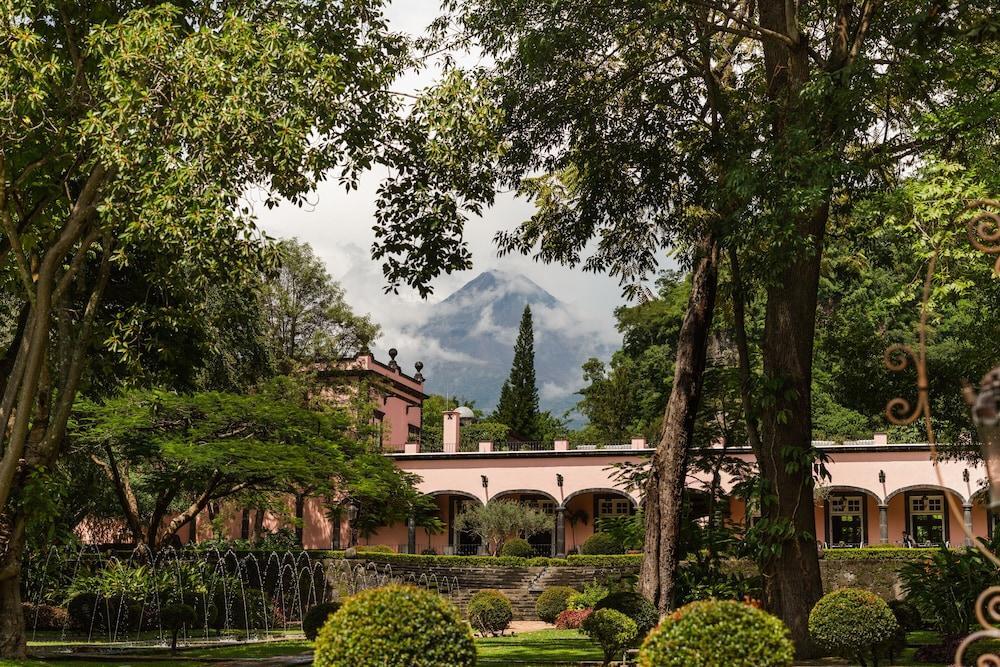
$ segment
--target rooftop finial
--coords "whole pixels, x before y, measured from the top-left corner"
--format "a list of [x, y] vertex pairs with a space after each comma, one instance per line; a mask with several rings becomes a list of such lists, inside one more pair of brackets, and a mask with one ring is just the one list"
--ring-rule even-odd
[[388, 352], [390, 359], [388, 366], [395, 372], [399, 372], [400, 370], [399, 364], [397, 363], [396, 358], [398, 352], [396, 348], [389, 348]]
[[424, 366], [421, 360], [415, 363], [416, 374], [414, 376], [414, 380], [419, 383], [423, 383], [425, 379], [422, 374], [422, 370]]

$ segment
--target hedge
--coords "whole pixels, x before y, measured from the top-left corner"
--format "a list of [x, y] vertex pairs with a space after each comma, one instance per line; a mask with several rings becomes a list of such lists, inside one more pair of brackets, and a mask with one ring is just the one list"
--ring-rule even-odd
[[941, 548], [912, 548], [890, 547], [868, 547], [864, 548], [836, 549], [826, 549], [823, 554], [823, 560], [873, 560], [877, 561], [888, 560], [917, 560], [929, 557], [938, 552]]
[[[353, 559], [368, 562], [423, 566], [462, 567], [555, 567], [578, 566], [616, 568], [641, 565], [642, 554], [589, 556], [579, 555], [571, 555], [566, 558], [535, 557], [529, 558], [502, 556], [456, 556], [389, 553], [358, 553]], [[313, 551], [309, 554], [314, 558], [346, 559], [343, 551]]]

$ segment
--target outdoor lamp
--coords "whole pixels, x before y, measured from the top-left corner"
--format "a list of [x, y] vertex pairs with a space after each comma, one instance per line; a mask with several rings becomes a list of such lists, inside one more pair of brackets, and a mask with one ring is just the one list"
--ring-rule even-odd
[[963, 470], [962, 477], [964, 482], [968, 483], [970, 480], [970, 474], [968, 469], [967, 468]]
[[1000, 509], [1000, 366], [985, 375], [981, 383], [978, 396], [971, 387], [967, 387], [965, 392], [966, 398], [972, 407], [972, 419], [977, 428], [989, 483], [990, 493], [989, 510]]
[[482, 486], [484, 489], [488, 487], [488, 477], [485, 475], [481, 475], [481, 478]]
[[556, 475], [556, 479], [557, 485], [559, 488], [563, 488], [564, 479], [562, 474], [557, 473]]
[[348, 504], [347, 514], [348, 522], [353, 524], [358, 517], [359, 509], [358, 505], [353, 501]]
[[878, 480], [880, 484], [885, 484], [886, 482], [886, 476], [884, 470], [879, 470], [878, 476]]

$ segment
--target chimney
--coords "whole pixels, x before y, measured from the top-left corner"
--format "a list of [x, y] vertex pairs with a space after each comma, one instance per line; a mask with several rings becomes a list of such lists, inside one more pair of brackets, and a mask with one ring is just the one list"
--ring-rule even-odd
[[875, 446], [888, 445], [888, 433], [875, 433], [873, 437]]
[[460, 412], [453, 410], [443, 411], [443, 451], [452, 453], [457, 452], [459, 448], [461, 426]]

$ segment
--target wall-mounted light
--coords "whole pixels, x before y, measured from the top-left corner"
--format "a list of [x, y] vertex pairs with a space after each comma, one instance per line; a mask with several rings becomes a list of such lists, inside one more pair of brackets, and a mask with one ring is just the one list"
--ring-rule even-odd
[[968, 469], [967, 468], [963, 470], [963, 481], [967, 483], [970, 481], [970, 474]]
[[482, 486], [484, 489], [488, 487], [488, 477], [485, 475], [481, 475], [481, 478]]
[[879, 470], [878, 476], [878, 480], [880, 484], [885, 484], [886, 480], [886, 476], [884, 470]]
[[557, 485], [559, 488], [563, 488], [564, 479], [562, 474], [557, 473], [556, 475], [556, 479]]

